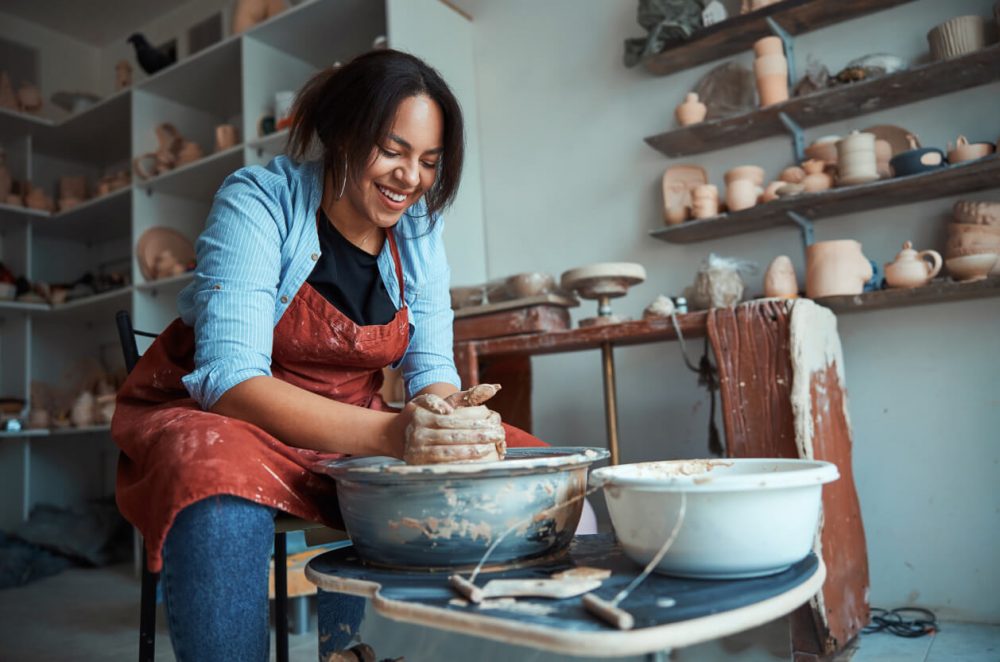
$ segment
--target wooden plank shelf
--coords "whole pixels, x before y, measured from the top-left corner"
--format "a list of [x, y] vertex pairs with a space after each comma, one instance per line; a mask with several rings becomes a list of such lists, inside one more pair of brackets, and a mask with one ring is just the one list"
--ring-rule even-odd
[[888, 308], [1000, 296], [1000, 275], [981, 280], [969, 282], [958, 282], [945, 279], [934, 281], [927, 286], [912, 288], [888, 289], [854, 295], [824, 297], [814, 300], [819, 304], [841, 314]]
[[741, 211], [650, 230], [652, 236], [671, 243], [689, 243], [757, 231], [791, 223], [787, 212], [796, 212], [812, 220], [910, 203], [973, 191], [1000, 187], [1000, 154], [910, 176], [892, 178], [855, 186], [844, 187], [779, 199]]
[[[608, 325], [579, 328], [561, 331], [513, 336], [467, 342], [474, 346], [477, 357], [505, 355], [534, 355], [560, 353], [600, 348], [605, 342], [617, 346], [625, 346], [652, 342], [676, 340], [677, 335], [670, 318], [651, 318]], [[702, 311], [677, 315], [678, 324], [685, 339], [703, 337], [707, 332], [707, 312]]]
[[752, 49], [753, 43], [760, 38], [773, 34], [766, 20], [769, 16], [791, 35], [797, 35], [902, 4], [911, 0], [840, 0], [833, 2], [826, 0], [784, 0], [753, 12], [735, 16], [695, 32], [689, 39], [644, 60], [643, 64], [649, 73], [662, 76]]
[[647, 144], [669, 157], [703, 153], [782, 134], [787, 131], [779, 115], [783, 113], [804, 128], [816, 126], [982, 85], [1000, 80], [1000, 43], [955, 59], [926, 64], [886, 76], [820, 91], [747, 113], [699, 123], [645, 138]]

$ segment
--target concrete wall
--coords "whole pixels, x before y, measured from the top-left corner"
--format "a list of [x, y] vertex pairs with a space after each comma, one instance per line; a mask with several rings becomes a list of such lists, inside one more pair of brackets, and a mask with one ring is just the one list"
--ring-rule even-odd
[[[791, 255], [802, 280], [804, 260], [799, 233], [790, 227], [684, 246], [659, 242], [646, 233], [661, 223], [660, 176], [672, 162], [701, 163], [721, 189], [724, 170], [745, 163], [760, 163], [771, 176], [790, 163], [790, 141], [779, 137], [670, 162], [641, 141], [673, 126], [673, 108], [716, 62], [660, 79], [622, 65], [622, 39], [644, 34], [635, 22], [635, 2], [595, 0], [506, 1], [470, 0], [462, 3], [475, 17], [487, 248], [490, 278], [533, 269], [555, 273], [595, 261], [636, 261], [646, 266], [650, 278], [614, 304], [616, 312], [637, 316], [658, 293], [679, 294], [708, 252], [753, 260], [761, 269], [748, 281], [748, 292], [761, 292], [761, 274], [774, 255]], [[996, 298], [842, 316], [840, 321], [855, 442], [855, 471], [868, 539], [873, 605], [891, 607], [912, 604], [935, 608], [945, 618], [1000, 622], [1000, 579], [994, 558], [1000, 545], [1000, 496], [995, 475], [1000, 459], [998, 398], [1000, 304]], [[624, 462], [706, 456], [707, 399], [681, 361], [677, 342], [617, 350], [622, 455]], [[800, 73], [811, 55], [836, 72], [850, 59], [875, 51], [916, 58], [927, 52], [925, 32], [944, 19], [969, 12], [989, 16], [993, 0], [964, 0], [946, 3], [923, 0], [805, 35], [795, 42]], [[536, 433], [556, 444], [605, 445], [599, 353], [588, 352], [535, 359], [534, 402]], [[979, 140], [995, 140], [1000, 131], [996, 107], [1000, 86], [995, 84], [813, 129], [806, 139], [889, 122], [917, 132], [925, 144], [942, 146], [960, 133]], [[919, 248], [944, 246], [943, 223], [954, 197], [817, 222], [817, 239], [852, 238], [862, 241], [866, 254], [882, 264], [892, 259], [904, 240], [912, 239]], [[595, 303], [586, 301], [573, 318], [594, 315]], [[994, 190], [962, 197], [995, 200], [1000, 193]], [[701, 341], [687, 347], [693, 357], [701, 351]]]

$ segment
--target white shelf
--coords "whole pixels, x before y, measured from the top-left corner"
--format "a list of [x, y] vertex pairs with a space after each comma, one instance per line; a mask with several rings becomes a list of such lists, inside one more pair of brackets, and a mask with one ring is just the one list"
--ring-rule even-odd
[[269, 21], [255, 26], [246, 33], [249, 38], [259, 41], [319, 68], [330, 66], [336, 61], [346, 62], [354, 56], [370, 50], [374, 39], [378, 36], [387, 34], [386, 3], [367, 0], [318, 1], [306, 2], [286, 11]]
[[27, 313], [34, 312], [42, 312], [50, 310], [50, 306], [42, 303], [28, 303], [6, 300], [0, 300], [0, 312], [7, 311]]
[[130, 154], [130, 138], [128, 129], [131, 116], [131, 90], [123, 90], [96, 103], [92, 106], [57, 123], [50, 129], [38, 133], [34, 138], [33, 149], [42, 154], [52, 155], [72, 161], [80, 161], [104, 167], [127, 160]]
[[235, 38], [229, 38], [210, 47], [161, 71], [139, 84], [135, 89], [168, 99], [172, 102], [206, 111], [221, 118], [240, 115], [241, 92], [240, 59], [240, 40]]
[[27, 429], [16, 432], [6, 431], [0, 431], [0, 439], [14, 439], [30, 437], [38, 437], [49, 436], [50, 432], [48, 429]]
[[286, 128], [271, 134], [247, 142], [247, 147], [253, 150], [256, 150], [259, 156], [266, 152], [273, 153], [283, 152], [286, 146], [290, 131]]
[[154, 292], [160, 289], [175, 288], [179, 290], [193, 279], [193, 272], [187, 272], [181, 275], [135, 284], [135, 289], [141, 292]]
[[0, 142], [6, 142], [10, 140], [22, 138], [26, 135], [37, 135], [54, 126], [55, 122], [50, 119], [27, 113], [20, 112], [0, 107]]
[[18, 205], [12, 205], [4, 203], [0, 203], [0, 217], [6, 217], [15, 216], [20, 217], [47, 218], [53, 215], [49, 212]]
[[243, 165], [243, 145], [238, 145], [226, 150], [208, 155], [203, 158], [147, 180], [135, 182], [135, 186], [144, 190], [149, 194], [162, 193], [210, 202], [215, 193], [226, 177]]
[[107, 315], [109, 325], [115, 311], [121, 308], [130, 306], [131, 300], [132, 286], [127, 286], [99, 294], [68, 301], [62, 304], [49, 306], [43, 318], [60, 318], [72, 315], [76, 316], [97, 317]]
[[37, 236], [59, 237], [88, 243], [121, 237], [128, 237], [130, 232], [131, 202], [132, 187], [129, 186], [100, 197], [88, 200], [66, 211], [46, 216], [33, 222], [33, 230]]

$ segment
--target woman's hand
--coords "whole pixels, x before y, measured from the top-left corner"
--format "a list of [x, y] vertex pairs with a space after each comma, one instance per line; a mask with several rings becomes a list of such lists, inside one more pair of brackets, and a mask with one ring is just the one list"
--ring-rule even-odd
[[409, 464], [429, 464], [453, 462], [492, 461], [503, 459], [506, 449], [504, 432], [499, 414], [482, 405], [500, 389], [498, 385], [479, 385], [470, 390], [453, 394], [447, 398], [428, 393], [416, 397], [408, 403], [401, 416], [409, 419], [406, 427], [403, 459]]

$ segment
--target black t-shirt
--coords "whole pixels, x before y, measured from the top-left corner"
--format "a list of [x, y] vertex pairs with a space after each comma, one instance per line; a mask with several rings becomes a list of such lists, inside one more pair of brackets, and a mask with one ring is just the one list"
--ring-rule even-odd
[[392, 320], [397, 311], [387, 292], [378, 268], [377, 256], [371, 255], [349, 242], [321, 211], [318, 227], [318, 232], [321, 254], [307, 281], [312, 287], [348, 318], [360, 326], [383, 325]]

